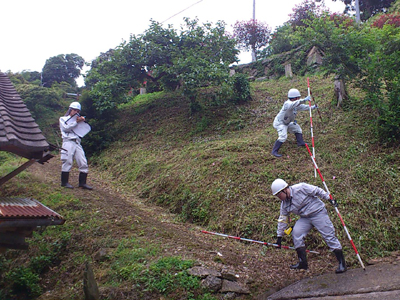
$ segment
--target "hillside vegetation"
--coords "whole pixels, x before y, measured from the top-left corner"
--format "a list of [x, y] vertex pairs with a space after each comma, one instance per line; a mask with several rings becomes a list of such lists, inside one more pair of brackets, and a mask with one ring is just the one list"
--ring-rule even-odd
[[[271, 124], [292, 86], [298, 88], [304, 97], [307, 93], [307, 77], [290, 78], [251, 83], [252, 101], [240, 104], [216, 104], [212, 89], [203, 89], [200, 103], [205, 109], [192, 114], [189, 101], [177, 93], [156, 93], [137, 96], [130, 102], [119, 107], [114, 127], [104, 129], [115, 133], [113, 145], [90, 159], [91, 168], [89, 181], [96, 189], [90, 192], [79, 189], [67, 190], [59, 186], [59, 160], [53, 159], [49, 166], [36, 166], [6, 184], [0, 196], [28, 196], [37, 199], [66, 218], [67, 223], [35, 233], [30, 242], [30, 251], [8, 251], [0, 260], [0, 299], [82, 299], [82, 275], [86, 262], [92, 263], [102, 297], [106, 299], [178, 299], [217, 300], [224, 296], [200, 287], [200, 280], [188, 275], [187, 269], [198, 263], [218, 269], [228, 268], [240, 275], [240, 280], [247, 282], [251, 295], [238, 295], [238, 299], [251, 299], [271, 289], [278, 289], [302, 278], [333, 271], [336, 262], [319, 235], [313, 230], [307, 238], [308, 248], [322, 253], [310, 257], [310, 272], [290, 272], [288, 264], [296, 259], [294, 251], [281, 251], [201, 234], [200, 229], [210, 230], [268, 242], [274, 242], [280, 202], [270, 194], [270, 185], [276, 177], [284, 178], [291, 184], [303, 181], [322, 186], [320, 178], [315, 178], [313, 165], [306, 148], [298, 148], [292, 135], [281, 149], [282, 159], [269, 154], [277, 135]], [[361, 105], [363, 96], [357, 89], [349, 88], [351, 98], [342, 109], [336, 109], [332, 78], [310, 76], [311, 89], [320, 110], [322, 119], [313, 111], [316, 160], [330, 190], [339, 203], [339, 209], [364, 262], [372, 258], [390, 256], [391, 252], [398, 250], [399, 210], [399, 149], [378, 147], [377, 138], [365, 125], [375, 116]], [[326, 203], [344, 248], [349, 266], [356, 269], [359, 265], [339, 220], [331, 206]], [[307, 142], [311, 140], [309, 112], [301, 112], [297, 116]], [[1, 172], [5, 174], [20, 164], [20, 160], [1, 155]], [[291, 238], [286, 237], [283, 243], [292, 246]], [[71, 182], [75, 184], [77, 174], [72, 174]]]
[[[281, 106], [290, 87], [295, 87], [307, 96], [306, 77], [290, 79], [252, 83], [252, 102], [240, 105], [212, 106], [212, 101], [203, 101], [207, 109], [191, 116], [187, 101], [178, 94], [152, 94], [136, 97], [134, 102], [123, 105], [116, 130], [119, 134], [115, 143], [92, 161], [99, 169], [108, 173], [111, 180], [142, 199], [167, 208], [182, 220], [196, 223], [208, 229], [254, 239], [271, 240], [275, 239], [276, 223], [279, 212], [279, 202], [270, 194], [270, 185], [275, 178], [283, 178], [292, 184], [303, 181], [322, 186], [320, 178], [315, 178], [313, 165], [307, 150], [296, 146], [294, 136], [290, 137], [281, 150], [285, 157], [278, 159], [269, 154], [277, 135], [271, 123]], [[345, 105], [352, 109], [335, 109], [332, 79], [314, 76], [310, 78], [312, 91], [320, 110], [322, 118], [313, 111], [316, 161], [332, 194], [339, 201], [339, 208], [361, 252], [369, 256], [382, 256], [398, 248], [399, 212], [399, 149], [378, 147], [376, 139], [365, 124], [375, 117], [361, 105], [357, 90], [351, 90], [352, 99]], [[310, 125], [308, 112], [299, 112], [298, 121], [302, 126], [306, 140], [310, 141]], [[309, 241], [310, 248], [324, 247], [319, 235], [311, 235]], [[337, 216], [332, 216], [341, 240], [347, 239]]]

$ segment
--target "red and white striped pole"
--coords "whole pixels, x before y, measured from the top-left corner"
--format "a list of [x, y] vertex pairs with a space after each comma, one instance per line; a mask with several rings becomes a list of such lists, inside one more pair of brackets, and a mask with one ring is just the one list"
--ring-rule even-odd
[[[339, 217], [347, 235], [359, 261], [363, 269], [365, 270], [365, 267], [363, 263], [355, 245], [346, 226], [342, 217], [337, 207], [335, 205], [335, 210]], [[310, 155], [313, 162], [314, 166], [320, 177], [325, 188], [327, 193], [328, 193], [330, 198], [333, 202], [333, 197], [330, 192], [320, 171], [310, 150], [309, 146], [306, 143], [306, 147]]]
[[[311, 140], [312, 142], [313, 157], [315, 160], [315, 149], [314, 142], [313, 127], [312, 114], [311, 101], [309, 101], [309, 105], [310, 121]], [[308, 92], [308, 96], [311, 97], [310, 87], [309, 78], [307, 78]], [[315, 168], [314, 170], [314, 174], [315, 178], [317, 177], [317, 173]]]
[[[233, 236], [232, 236], [225, 234], [213, 232], [203, 230], [200, 232], [207, 234], [215, 235], [229, 238], [237, 240], [245, 241], [265, 245], [276, 247], [279, 247], [279, 245], [265, 242], [249, 239]], [[295, 248], [294, 247], [286, 246], [281, 246], [281, 248], [286, 249], [295, 250]], [[319, 254], [320, 253], [316, 251], [306, 250], [306, 252], [317, 254]]]

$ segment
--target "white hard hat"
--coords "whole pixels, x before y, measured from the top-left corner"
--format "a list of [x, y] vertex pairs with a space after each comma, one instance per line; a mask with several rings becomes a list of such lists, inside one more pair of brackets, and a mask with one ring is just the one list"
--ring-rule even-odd
[[70, 108], [74, 109], [81, 110], [81, 106], [79, 102], [72, 102], [69, 107]]
[[301, 96], [300, 92], [296, 89], [290, 89], [288, 93], [288, 97], [289, 99], [292, 98], [296, 98]]
[[288, 187], [288, 185], [283, 179], [279, 179], [279, 178], [275, 180], [274, 180], [271, 186], [271, 190], [273, 195], [276, 195], [287, 187]]

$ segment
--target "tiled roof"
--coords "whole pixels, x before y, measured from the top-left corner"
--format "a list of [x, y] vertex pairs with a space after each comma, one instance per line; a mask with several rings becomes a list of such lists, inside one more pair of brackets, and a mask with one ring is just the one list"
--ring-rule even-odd
[[15, 89], [7, 75], [0, 72], [0, 151], [8, 151], [29, 159], [39, 159], [43, 157], [43, 152], [49, 150], [49, 145], [35, 121], [32, 117], [28, 109]]
[[36, 200], [31, 198], [22, 198], [0, 197], [0, 221], [5, 219], [14, 218], [22, 218], [26, 219], [29, 218], [44, 218], [63, 219], [63, 217], [57, 213], [47, 207]]

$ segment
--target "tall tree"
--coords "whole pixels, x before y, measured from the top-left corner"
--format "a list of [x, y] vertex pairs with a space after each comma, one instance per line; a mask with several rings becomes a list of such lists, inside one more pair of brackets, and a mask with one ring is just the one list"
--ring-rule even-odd
[[[361, 16], [360, 16], [362, 20], [366, 20], [370, 18], [372, 16], [380, 12], [387, 12], [392, 3], [396, 2], [396, 0], [359, 0], [359, 7], [361, 14]], [[355, 10], [355, 0], [339, 0], [345, 4], [345, 12], [354, 12]], [[333, 1], [337, 1], [338, 0], [333, 0]]]
[[[239, 48], [246, 50], [250, 50], [254, 53], [256, 53], [268, 44], [271, 32], [271, 30], [267, 24], [266, 24], [253, 19], [249, 21], [237, 21], [234, 26], [234, 36], [237, 41]], [[257, 58], [253, 57], [253, 61]]]
[[85, 63], [84, 59], [80, 56], [72, 53], [73, 54], [61, 54], [47, 59], [42, 71], [43, 82], [43, 86], [50, 87], [55, 82], [61, 83], [62, 81], [69, 83], [71, 86], [76, 87], [76, 83], [75, 79], [79, 77], [81, 73], [80, 73]]
[[290, 23], [293, 28], [295, 28], [299, 27], [306, 26], [307, 20], [312, 20], [313, 18], [321, 16], [325, 8], [323, 4], [319, 4], [319, 6], [316, 2], [309, 0], [304, 0], [301, 4], [297, 5], [293, 8], [293, 13], [289, 15], [290, 17], [289, 23]]

